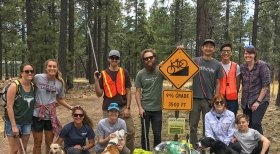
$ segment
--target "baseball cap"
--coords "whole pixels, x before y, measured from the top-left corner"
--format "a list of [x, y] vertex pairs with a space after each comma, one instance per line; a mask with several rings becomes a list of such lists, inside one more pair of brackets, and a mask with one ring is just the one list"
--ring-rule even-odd
[[206, 39], [205, 41], [204, 39], [203, 45], [205, 45], [207, 43], [212, 43], [215, 47], [215, 41], [212, 39]]
[[246, 45], [245, 47], [244, 45], [244, 50], [245, 50], [250, 53], [256, 53], [255, 47], [252, 45]]
[[113, 109], [120, 111], [119, 110], [119, 105], [116, 103], [111, 103], [108, 108], [108, 112], [109, 111]]
[[109, 53], [109, 58], [111, 56], [115, 56], [120, 57], [120, 52], [117, 50], [111, 50]]

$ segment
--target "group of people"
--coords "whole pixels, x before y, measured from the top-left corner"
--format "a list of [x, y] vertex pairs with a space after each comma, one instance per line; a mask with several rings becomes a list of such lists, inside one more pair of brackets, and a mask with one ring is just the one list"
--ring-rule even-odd
[[[126, 154], [133, 152], [134, 148], [135, 129], [130, 109], [132, 97], [131, 90], [132, 84], [127, 70], [119, 66], [121, 56], [118, 50], [110, 50], [108, 57], [109, 67], [101, 71], [95, 71], [94, 75], [96, 96], [103, 97], [103, 118], [98, 122], [95, 133], [92, 122], [82, 107], [69, 105], [65, 100], [64, 82], [58, 67], [58, 62], [54, 59], [46, 60], [45, 65], [45, 73], [34, 75], [34, 67], [30, 64], [25, 64], [20, 68], [19, 89], [17, 83], [12, 83], [8, 90], [5, 129], [9, 144], [9, 153], [16, 153], [26, 149], [31, 131], [34, 138], [33, 154], [40, 154], [43, 137], [43, 132], [46, 146], [46, 154], [55, 136], [59, 136], [56, 143], [60, 144], [64, 143], [64, 149], [70, 154], [86, 154], [94, 145], [96, 153], [101, 153], [107, 146], [111, 138], [115, 137], [114, 131], [122, 129], [126, 132], [125, 138], [117, 146], [121, 153]], [[202, 56], [193, 59], [198, 65], [200, 69], [199, 73], [194, 76], [192, 85], [193, 95], [193, 107], [189, 114], [190, 136], [190, 142], [195, 146], [197, 142], [197, 130], [201, 112], [203, 121], [203, 135], [214, 138], [228, 146], [236, 143], [240, 143], [239, 153], [252, 153], [257, 147], [264, 153], [269, 148], [269, 141], [263, 135], [261, 123], [269, 103], [270, 70], [266, 63], [257, 59], [257, 53], [253, 45], [244, 47], [244, 64], [240, 65], [231, 61], [232, 51], [232, 44], [225, 44], [220, 47], [222, 61], [220, 62], [213, 57], [216, 45], [213, 39], [206, 39], [201, 46]], [[153, 135], [153, 148], [161, 142], [162, 120], [162, 95], [164, 76], [160, 73], [155, 50], [151, 49], [146, 49], [141, 52], [141, 58], [144, 68], [137, 73], [135, 80], [136, 91], [135, 96], [141, 122], [141, 149], [150, 150], [149, 129], [151, 124]], [[71, 110], [73, 121], [62, 127], [57, 117], [56, 109], [57, 103]], [[238, 107], [238, 93], [241, 82], [242, 88], [241, 106], [244, 114], [237, 115]], [[258, 141], [262, 141], [262, 149], [258, 145]], [[22, 140], [24, 148], [21, 148], [20, 140]], [[19, 91], [21, 97], [15, 97]], [[235, 130], [235, 122], [238, 127], [238, 131]]]
[[[238, 153], [247, 154], [263, 154], [268, 152], [270, 142], [267, 138], [263, 136], [263, 132], [261, 123], [269, 104], [270, 94], [269, 88], [270, 84], [270, 71], [268, 65], [263, 61], [257, 59], [257, 53], [253, 45], [244, 46], [244, 63], [239, 66], [237, 63], [231, 61], [232, 52], [232, 48], [231, 44], [223, 44], [220, 49], [221, 57], [221, 63], [212, 57], [215, 50], [215, 41], [208, 39], [204, 41], [202, 47], [202, 56], [194, 59], [194, 61], [200, 66], [200, 72], [194, 77], [193, 84], [193, 92], [194, 98], [193, 109], [190, 113], [190, 139], [192, 144], [197, 143], [197, 128], [200, 117], [200, 112], [202, 112], [203, 120], [203, 128], [204, 136], [212, 138], [235, 151]], [[237, 114], [238, 108], [238, 93], [240, 86], [240, 82], [242, 86], [241, 106], [244, 114]], [[216, 149], [210, 149], [213, 151], [217, 150], [217, 146]], [[235, 128], [235, 124], [237, 125], [237, 129]], [[219, 147], [223, 148], [224, 146]]]

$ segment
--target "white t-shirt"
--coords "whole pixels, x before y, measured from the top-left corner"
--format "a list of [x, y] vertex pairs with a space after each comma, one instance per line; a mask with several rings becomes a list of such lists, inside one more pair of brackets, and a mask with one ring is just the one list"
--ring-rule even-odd
[[[224, 70], [225, 70], [226, 74], [228, 75], [231, 65], [232, 62], [228, 63], [229, 64], [224, 64], [221, 62], [222, 65]], [[237, 63], [236, 74], [236, 76], [240, 75], [240, 67]]]

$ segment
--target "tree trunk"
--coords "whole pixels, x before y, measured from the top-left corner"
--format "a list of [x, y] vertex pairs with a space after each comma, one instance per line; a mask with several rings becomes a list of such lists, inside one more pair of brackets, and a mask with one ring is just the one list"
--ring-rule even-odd
[[254, 17], [253, 24], [252, 39], [252, 43], [256, 48], [257, 43], [257, 39], [258, 27], [258, 20], [259, 6], [259, 0], [255, 0], [255, 6]]
[[66, 0], [61, 0], [61, 5], [60, 22], [60, 32], [59, 43], [58, 58], [60, 69], [61, 72], [63, 76], [64, 81], [66, 81], [66, 70], [67, 60], [66, 62], [67, 56], [67, 15], [68, 1]]
[[175, 0], [175, 19], [174, 26], [175, 30], [174, 28], [175, 34], [175, 42], [178, 43], [180, 42], [180, 0]]
[[108, 0], [107, 0], [106, 7], [105, 22], [105, 35], [104, 42], [105, 40], [104, 49], [104, 56], [102, 57], [107, 57], [109, 50], [109, 19], [108, 15], [109, 9], [108, 10], [109, 6]]
[[197, 11], [196, 28], [196, 49], [195, 56], [200, 56], [200, 48], [204, 40], [211, 37], [209, 33], [209, 13], [208, 6], [207, 4], [209, 0], [197, 0]]
[[27, 36], [27, 46], [29, 53], [29, 54], [28, 58], [29, 62], [34, 64], [35, 62], [34, 56], [33, 56], [34, 54], [32, 48], [32, 35], [33, 29], [32, 12], [32, 0], [26, 0], [25, 6], [26, 8], [26, 20]]
[[[98, 14], [97, 25], [98, 25], [97, 30], [97, 38], [98, 36], [97, 40], [98, 38], [97, 45], [97, 50], [95, 50], [96, 59], [95, 63], [97, 63], [99, 69], [100, 67], [100, 63], [101, 55], [100, 57], [101, 50], [102, 40], [101, 42], [102, 38], [102, 4], [101, 0], [100, 0], [98, 2], [98, 12], [97, 16]], [[107, 56], [105, 51], [103, 56], [106, 57], [107, 57]], [[97, 65], [94, 65], [95, 70], [97, 70], [97, 68], [95, 66]], [[102, 0], [103, 1], [105, 0]]]
[[[278, 81], [279, 85], [278, 83], [278, 89], [277, 96], [275, 104], [276, 106], [280, 107], [280, 89], [279, 91], [280, 87], [280, 69], [278, 69]], [[279, 66], [279, 65], [278, 64], [278, 66]]]
[[[2, 30], [3, 30], [2, 25], [2, 17], [0, 13], [0, 61], [1, 59], [0, 68], [0, 80], [2, 80], [3, 73], [2, 72], [2, 59], [3, 57], [2, 53], [3, 49], [3, 45]], [[2, 5], [1, 7], [1, 12], [2, 10]]]
[[229, 43], [229, 31], [228, 33], [229, 25], [229, 15], [230, 11], [229, 13], [230, 9], [230, 4], [229, 6], [230, 2], [229, 1], [231, 0], [226, 0], [226, 16], [225, 31], [224, 37], [227, 43], [228, 41]]
[[[90, 38], [89, 35], [93, 36], [90, 34], [88, 34], [87, 40], [88, 40], [87, 46], [88, 60], [87, 73], [87, 77], [89, 81], [90, 84], [93, 84], [94, 83], [93, 76], [93, 54], [92, 50], [93, 51]], [[90, 21], [92, 21], [92, 4], [91, 0], [88, 0], [88, 4], [87, 8], [88, 12], [88, 21], [86, 22], [91, 23]], [[94, 47], [96, 47], [95, 43], [95, 39], [93, 40], [91, 41], [93, 41], [94, 51], [96, 48]], [[88, 24], [89, 28], [91, 28], [91, 24]], [[95, 38], [95, 32], [93, 29], [94, 37]], [[94, 5], [94, 9], [96, 9], [96, 6], [97, 5]], [[95, 20], [94, 22], [94, 26], [96, 24]], [[94, 2], [96, 3], [96, 0]]]
[[67, 82], [67, 87], [68, 89], [72, 89], [74, 87], [73, 83], [74, 73], [74, 53], [75, 55], [74, 46], [74, 10], [74, 0], [69, 0], [69, 27], [68, 31], [69, 35], [68, 42], [68, 60], [67, 65], [68, 63], [67, 72], [67, 79], [66, 84]]

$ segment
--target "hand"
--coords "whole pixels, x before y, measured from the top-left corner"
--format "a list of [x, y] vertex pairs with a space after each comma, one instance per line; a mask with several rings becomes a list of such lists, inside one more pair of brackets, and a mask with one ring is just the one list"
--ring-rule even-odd
[[255, 102], [251, 107], [251, 109], [254, 113], [255, 109], [256, 111], [257, 109], [260, 104], [257, 102]]
[[125, 109], [123, 115], [125, 117], [130, 117], [131, 113], [130, 114], [130, 109], [126, 108]]
[[123, 146], [119, 144], [117, 144], [117, 149], [118, 147], [119, 151], [122, 151], [124, 147], [125, 146]]
[[140, 107], [139, 111], [139, 115], [142, 119], [144, 117], [144, 113], [145, 113], [144, 109], [141, 107]]
[[15, 126], [13, 127], [12, 125], [12, 129], [13, 137], [17, 138], [15, 137], [19, 137], [20, 133], [19, 135], [19, 128], [18, 130], [17, 126]]
[[75, 145], [74, 148], [81, 150], [82, 150], [82, 149], [81, 145]]
[[236, 143], [237, 141], [237, 139], [235, 137], [231, 139], [231, 143]]
[[100, 76], [100, 72], [99, 71], [95, 71], [94, 74], [94, 79], [97, 80], [98, 80]]

